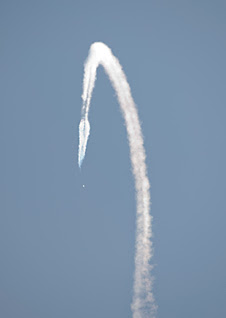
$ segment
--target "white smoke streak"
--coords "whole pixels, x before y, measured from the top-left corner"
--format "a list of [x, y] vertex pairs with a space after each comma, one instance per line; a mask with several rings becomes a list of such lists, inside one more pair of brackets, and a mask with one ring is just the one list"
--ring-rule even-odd
[[150, 195], [149, 190], [150, 186], [146, 170], [145, 157], [145, 153], [142, 134], [136, 107], [132, 97], [130, 88], [125, 75], [117, 58], [112, 53], [110, 49], [105, 44], [98, 42], [91, 45], [89, 55], [85, 63], [83, 89], [83, 95], [82, 118], [79, 127], [79, 146], [78, 163], [80, 167], [85, 156], [86, 148], [89, 135], [90, 126], [89, 125], [88, 116], [93, 89], [95, 84], [97, 66], [102, 65], [110, 80], [116, 92], [123, 116], [125, 121], [130, 149], [130, 154], [133, 174], [135, 179], [137, 206], [137, 221], [136, 240], [135, 263], [134, 284], [133, 289], [134, 293], [131, 308], [133, 312], [133, 318], [151, 318], [155, 317], [156, 307], [152, 291], [153, 279], [150, 273], [152, 267], [148, 264], [153, 253], [151, 240], [152, 232], [151, 224], [152, 218], [149, 213], [150, 207]]

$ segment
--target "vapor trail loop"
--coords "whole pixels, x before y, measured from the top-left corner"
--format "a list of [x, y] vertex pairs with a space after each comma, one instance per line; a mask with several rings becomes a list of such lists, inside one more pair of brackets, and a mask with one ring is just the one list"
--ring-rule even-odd
[[133, 318], [154, 318], [156, 313], [156, 307], [152, 289], [153, 287], [153, 278], [151, 275], [151, 267], [149, 263], [153, 253], [151, 238], [152, 236], [152, 218], [150, 214], [150, 195], [149, 188], [150, 188], [145, 161], [145, 150], [143, 144], [143, 139], [137, 111], [135, 104], [132, 97], [130, 88], [125, 75], [117, 58], [112, 53], [110, 49], [103, 43], [97, 42], [91, 45], [88, 57], [86, 61], [84, 70], [82, 118], [79, 127], [79, 142], [78, 163], [80, 168], [86, 153], [87, 143], [90, 131], [90, 126], [88, 118], [89, 111], [92, 94], [95, 84], [97, 66], [102, 65], [110, 80], [116, 92], [118, 101], [125, 121], [130, 149], [130, 156], [135, 183], [137, 207], [137, 218], [136, 222], [137, 226], [136, 233], [135, 269], [133, 291], [133, 299], [131, 307], [133, 314]]

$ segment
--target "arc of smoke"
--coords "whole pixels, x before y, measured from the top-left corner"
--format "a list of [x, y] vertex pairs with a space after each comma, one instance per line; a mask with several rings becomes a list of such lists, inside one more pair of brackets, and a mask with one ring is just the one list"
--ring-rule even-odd
[[126, 124], [127, 133], [130, 149], [130, 155], [133, 173], [135, 181], [137, 208], [137, 218], [135, 262], [135, 267], [133, 293], [133, 299], [131, 307], [133, 314], [133, 318], [146, 318], [155, 317], [156, 307], [152, 290], [153, 278], [150, 273], [152, 268], [149, 264], [150, 258], [152, 257], [153, 251], [151, 239], [152, 235], [152, 227], [151, 229], [152, 218], [150, 214], [150, 195], [149, 190], [150, 186], [146, 170], [145, 157], [145, 150], [143, 144], [143, 139], [137, 111], [135, 104], [132, 97], [130, 88], [125, 75], [117, 58], [112, 53], [110, 49], [104, 43], [96, 42], [91, 45], [88, 57], [85, 63], [84, 70], [83, 93], [82, 98], [83, 102], [82, 111], [82, 116], [79, 128], [79, 142], [78, 163], [80, 168], [85, 155], [90, 129], [88, 117], [90, 107], [90, 103], [96, 79], [96, 71], [98, 66], [102, 65], [110, 80], [116, 92], [118, 101]]

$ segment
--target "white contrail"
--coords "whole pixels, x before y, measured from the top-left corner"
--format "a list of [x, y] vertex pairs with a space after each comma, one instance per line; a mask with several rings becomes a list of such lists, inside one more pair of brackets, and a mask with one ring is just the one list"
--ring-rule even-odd
[[95, 84], [97, 67], [102, 64], [116, 92], [123, 116], [125, 121], [130, 149], [130, 154], [133, 174], [135, 179], [137, 206], [137, 220], [136, 241], [135, 262], [134, 285], [133, 287], [134, 291], [131, 308], [133, 312], [133, 318], [151, 318], [155, 317], [156, 307], [152, 291], [153, 279], [150, 272], [152, 268], [149, 264], [150, 259], [153, 253], [151, 240], [152, 234], [152, 230], [151, 226], [152, 218], [149, 213], [150, 209], [150, 195], [149, 190], [150, 186], [147, 174], [145, 160], [145, 153], [142, 134], [136, 107], [132, 97], [130, 88], [125, 75], [117, 58], [112, 53], [110, 49], [104, 44], [99, 41], [91, 45], [89, 55], [85, 63], [83, 89], [83, 93], [82, 97], [83, 101], [81, 121], [79, 127], [79, 144], [78, 163], [80, 168], [85, 155], [90, 128], [88, 116], [93, 89]]

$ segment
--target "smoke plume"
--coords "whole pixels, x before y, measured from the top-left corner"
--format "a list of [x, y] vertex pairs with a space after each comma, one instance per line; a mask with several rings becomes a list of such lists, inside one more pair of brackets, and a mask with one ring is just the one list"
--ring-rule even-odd
[[85, 155], [90, 129], [88, 117], [91, 99], [96, 79], [96, 71], [98, 66], [102, 65], [110, 80], [116, 92], [118, 101], [125, 121], [130, 149], [130, 155], [133, 173], [135, 181], [137, 207], [135, 259], [135, 267], [133, 291], [133, 299], [131, 307], [133, 314], [133, 318], [155, 318], [156, 307], [152, 289], [153, 285], [153, 278], [151, 274], [152, 267], [149, 263], [153, 253], [151, 240], [152, 234], [152, 227], [151, 229], [152, 218], [150, 214], [150, 188], [145, 161], [145, 150], [143, 144], [143, 138], [136, 107], [132, 97], [130, 87], [127, 81], [126, 77], [118, 60], [112, 53], [110, 49], [103, 43], [97, 42], [91, 45], [89, 55], [85, 63], [84, 71], [83, 92], [82, 98], [83, 102], [82, 111], [82, 116], [79, 128], [79, 142], [78, 163], [80, 168]]

